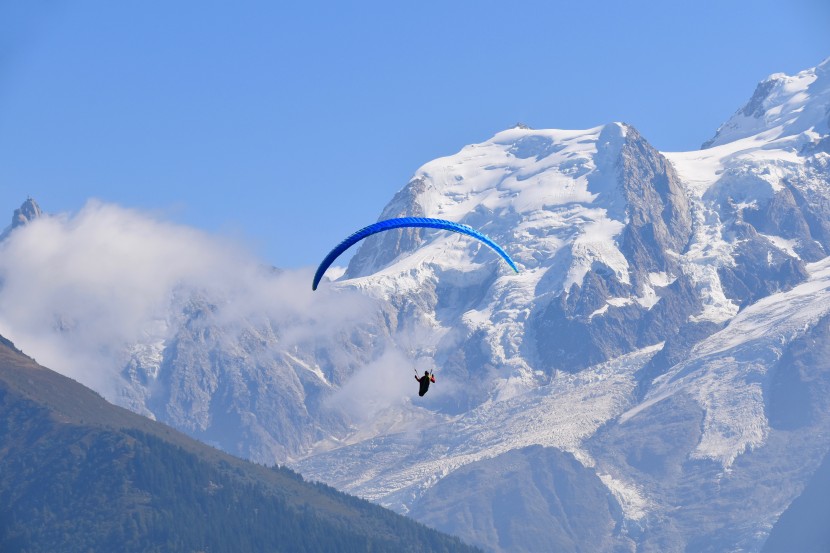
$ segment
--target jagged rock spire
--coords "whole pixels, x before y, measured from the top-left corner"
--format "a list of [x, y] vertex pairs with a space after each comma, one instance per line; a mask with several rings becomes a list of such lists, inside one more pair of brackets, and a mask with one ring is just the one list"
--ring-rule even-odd
[[0, 240], [5, 239], [14, 229], [25, 225], [42, 216], [43, 213], [40, 207], [34, 199], [28, 196], [27, 198], [20, 207], [14, 211], [11, 223], [0, 235]]

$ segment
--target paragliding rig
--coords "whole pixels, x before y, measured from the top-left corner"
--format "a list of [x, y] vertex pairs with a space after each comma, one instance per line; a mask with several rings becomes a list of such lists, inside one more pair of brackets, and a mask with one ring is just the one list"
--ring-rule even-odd
[[436, 381], [434, 376], [434, 372], [425, 371], [423, 377], [419, 377], [416, 370], [415, 376], [415, 380], [419, 382], [419, 396], [423, 397], [427, 392], [429, 388], [430, 383], [435, 383]]
[[470, 236], [484, 243], [502, 257], [515, 272], [519, 272], [517, 266], [507, 253], [496, 243], [492, 239], [470, 227], [462, 224], [440, 219], [415, 217], [405, 217], [380, 221], [365, 227], [357, 231], [338, 244], [323, 260], [315, 273], [311, 289], [316, 290], [325, 272], [336, 259], [340, 255], [354, 244], [371, 235], [388, 230], [406, 227], [414, 227], [431, 228], [450, 231]]

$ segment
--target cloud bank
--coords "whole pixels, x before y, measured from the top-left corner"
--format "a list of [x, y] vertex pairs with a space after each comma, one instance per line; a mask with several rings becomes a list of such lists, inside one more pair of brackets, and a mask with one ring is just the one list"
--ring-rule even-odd
[[312, 269], [281, 271], [266, 267], [239, 243], [152, 217], [145, 213], [91, 200], [78, 214], [43, 217], [15, 230], [0, 245], [0, 333], [43, 364], [93, 388], [109, 398], [117, 392], [126, 347], [164, 331], [177, 290], [201, 291], [213, 301], [219, 300], [218, 318], [229, 323], [240, 320], [265, 320], [288, 329], [281, 338], [282, 347], [353, 324], [371, 309], [370, 301], [354, 294], [332, 293], [325, 289], [311, 292]]

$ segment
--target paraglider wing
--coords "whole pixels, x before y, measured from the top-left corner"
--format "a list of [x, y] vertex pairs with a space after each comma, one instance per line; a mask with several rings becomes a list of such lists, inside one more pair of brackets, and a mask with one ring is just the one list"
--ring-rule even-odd
[[406, 227], [418, 227], [431, 228], [451, 231], [467, 235], [477, 239], [491, 248], [501, 256], [517, 274], [518, 268], [506, 252], [497, 244], [488, 237], [469, 226], [441, 219], [414, 217], [406, 217], [380, 221], [359, 230], [348, 237], [335, 247], [323, 260], [316, 271], [311, 289], [316, 289], [325, 272], [340, 254], [359, 241], [369, 236], [383, 231]]

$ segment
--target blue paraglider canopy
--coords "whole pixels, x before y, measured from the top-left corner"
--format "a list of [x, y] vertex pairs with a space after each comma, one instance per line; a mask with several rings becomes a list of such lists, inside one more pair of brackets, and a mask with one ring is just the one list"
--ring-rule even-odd
[[514, 271], [518, 273], [518, 269], [514, 262], [500, 246], [487, 236], [466, 225], [440, 219], [416, 217], [405, 217], [380, 221], [365, 227], [357, 231], [338, 244], [323, 260], [316, 271], [311, 289], [316, 290], [321, 279], [326, 271], [336, 258], [357, 242], [369, 236], [383, 231], [406, 227], [416, 227], [431, 228], [455, 232], [473, 237], [490, 247], [504, 259]]

